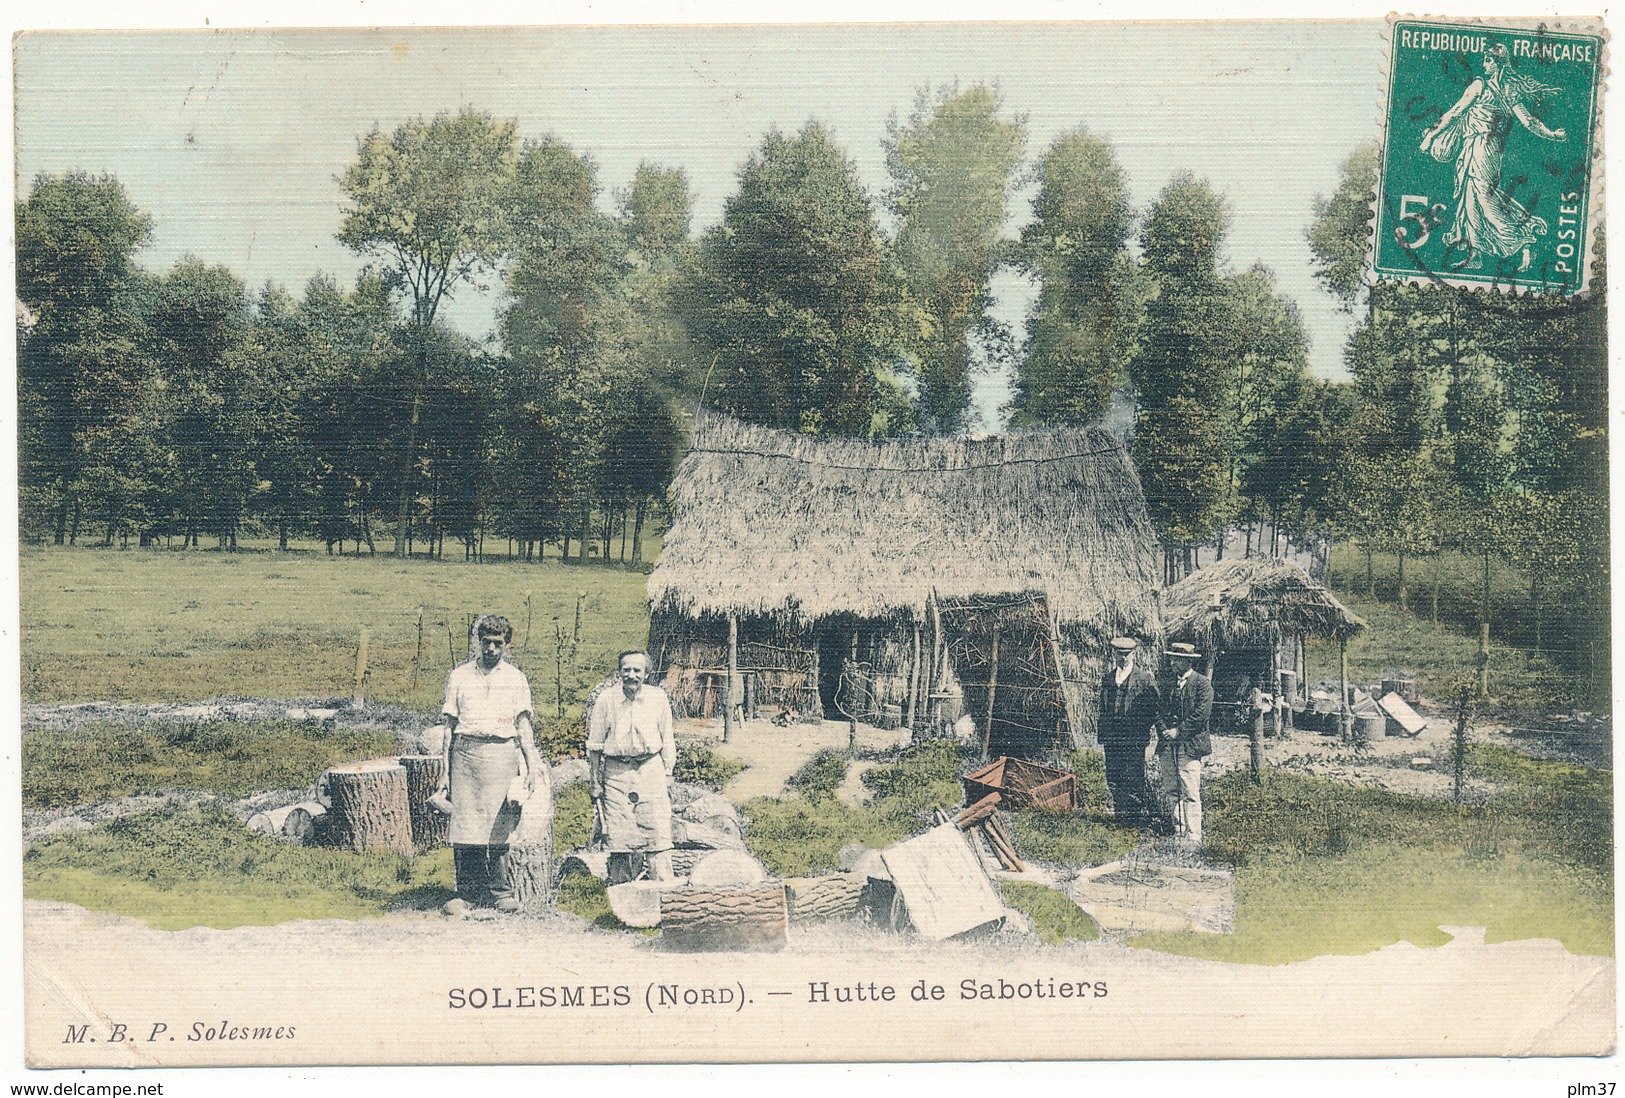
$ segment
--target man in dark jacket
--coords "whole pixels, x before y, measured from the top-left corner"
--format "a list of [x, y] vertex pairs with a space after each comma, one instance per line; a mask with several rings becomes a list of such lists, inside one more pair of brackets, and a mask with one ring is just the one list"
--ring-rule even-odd
[[1113, 662], [1104, 675], [1100, 692], [1098, 735], [1104, 753], [1106, 780], [1116, 819], [1138, 824], [1146, 820], [1150, 807], [1150, 793], [1146, 769], [1146, 750], [1150, 743], [1160, 708], [1160, 695], [1152, 674], [1135, 666], [1135, 654], [1138, 644], [1133, 638], [1119, 637], [1111, 641]]
[[1176, 681], [1169, 695], [1159, 733], [1158, 757], [1160, 786], [1164, 809], [1173, 822], [1176, 835], [1198, 845], [1202, 840], [1202, 814], [1200, 786], [1202, 761], [1212, 750], [1209, 729], [1213, 693], [1210, 681], [1194, 669], [1202, 655], [1190, 643], [1176, 642], [1164, 652], [1172, 660]]

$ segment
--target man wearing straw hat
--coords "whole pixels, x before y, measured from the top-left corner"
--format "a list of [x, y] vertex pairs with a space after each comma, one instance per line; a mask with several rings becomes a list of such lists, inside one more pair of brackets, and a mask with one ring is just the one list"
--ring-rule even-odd
[[1163, 653], [1171, 660], [1176, 678], [1158, 733], [1159, 784], [1165, 813], [1172, 820], [1176, 836], [1198, 845], [1202, 842], [1201, 774], [1202, 760], [1212, 751], [1209, 727], [1213, 695], [1210, 681], [1194, 669], [1202, 654], [1191, 643], [1175, 642]]
[[653, 880], [671, 879], [672, 815], [669, 787], [677, 758], [670, 701], [663, 689], [648, 682], [650, 655], [640, 649], [621, 652], [617, 664], [621, 690], [607, 689], [592, 703], [586, 745], [590, 789], [598, 823], [611, 855], [611, 884], [636, 875], [632, 865], [642, 856]]
[[458, 903], [490, 904], [504, 913], [519, 910], [507, 873], [508, 838], [519, 818], [509, 796], [519, 778], [527, 799], [543, 770], [533, 728], [531, 692], [525, 675], [506, 658], [513, 628], [505, 617], [488, 614], [477, 619], [473, 629], [474, 651], [469, 660], [455, 667], [448, 677], [442, 714], [450, 731], [444, 746], [446, 790], [451, 806], [450, 841], [453, 846]]
[[1150, 815], [1151, 797], [1147, 776], [1146, 755], [1160, 711], [1160, 695], [1153, 676], [1134, 664], [1138, 641], [1127, 636], [1111, 639], [1113, 665], [1106, 670], [1100, 691], [1098, 733], [1105, 760], [1105, 777], [1117, 820], [1141, 824]]

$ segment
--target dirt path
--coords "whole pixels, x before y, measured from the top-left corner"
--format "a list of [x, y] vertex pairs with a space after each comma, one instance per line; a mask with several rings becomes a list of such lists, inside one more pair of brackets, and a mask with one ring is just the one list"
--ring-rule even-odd
[[[767, 720], [743, 721], [726, 744], [721, 742], [721, 721], [684, 720], [678, 726], [679, 750], [684, 742], [704, 743], [719, 755], [747, 763], [748, 767], [723, 788], [723, 795], [736, 804], [757, 796], [778, 796], [783, 793], [785, 781], [821, 749], [847, 750], [850, 730], [846, 722], [828, 721], [777, 726]], [[889, 731], [860, 723], [857, 727], [857, 747], [860, 752], [874, 752], [906, 744], [907, 732]], [[840, 795], [850, 803], [859, 804], [867, 793], [857, 776], [872, 764], [859, 761], [850, 766]]]

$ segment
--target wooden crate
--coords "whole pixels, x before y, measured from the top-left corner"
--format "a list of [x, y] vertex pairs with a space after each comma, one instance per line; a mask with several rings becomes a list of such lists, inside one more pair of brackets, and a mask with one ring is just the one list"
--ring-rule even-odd
[[992, 792], [1002, 794], [1002, 806], [1012, 808], [1031, 806], [1053, 811], [1071, 811], [1077, 808], [1077, 778], [1073, 773], [1015, 758], [1001, 757], [988, 765], [965, 776], [963, 780], [968, 802], [974, 804]]

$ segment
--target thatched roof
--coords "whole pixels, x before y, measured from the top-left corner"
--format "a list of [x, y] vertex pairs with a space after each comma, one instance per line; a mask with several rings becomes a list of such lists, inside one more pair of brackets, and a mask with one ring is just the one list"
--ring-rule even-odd
[[672, 526], [648, 587], [654, 609], [693, 615], [729, 613], [789, 615], [805, 622], [842, 611], [867, 618], [922, 611], [933, 588], [941, 601], [1033, 591], [1044, 593], [1059, 623], [1095, 623], [1101, 630], [1154, 630], [1155, 606], [1148, 593], [1158, 585], [1160, 556], [1135, 470], [1120, 442], [1099, 429], [1069, 429], [981, 439], [945, 438], [884, 442], [818, 439], [750, 425], [712, 413], [697, 415], [690, 447], [671, 488]]
[[1271, 626], [1278, 625], [1284, 634], [1323, 637], [1349, 636], [1365, 628], [1366, 624], [1295, 564], [1274, 560], [1236, 558], [1217, 562], [1198, 570], [1162, 592], [1162, 619], [1169, 639], [1188, 639], [1202, 646], [1213, 635], [1221, 647], [1243, 647], [1269, 643]]

